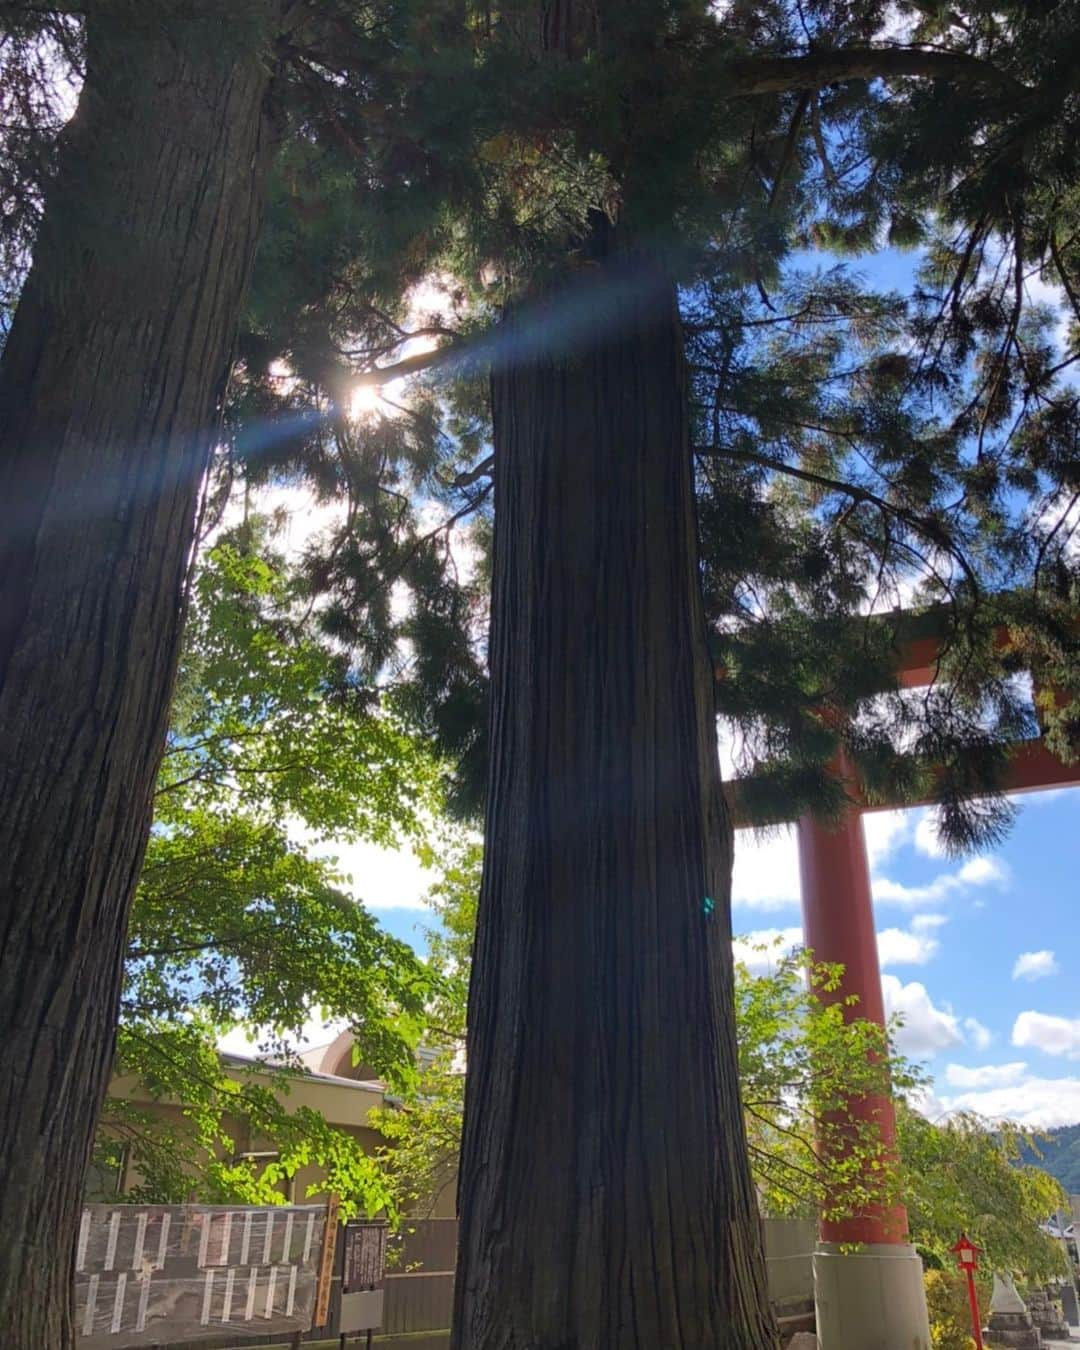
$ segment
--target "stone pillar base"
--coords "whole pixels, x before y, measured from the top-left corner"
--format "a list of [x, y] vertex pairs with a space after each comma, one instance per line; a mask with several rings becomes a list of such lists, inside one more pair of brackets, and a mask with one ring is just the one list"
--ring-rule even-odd
[[819, 1243], [814, 1256], [815, 1295], [817, 1330], [821, 1350], [930, 1350], [931, 1344], [921, 1261], [912, 1246], [905, 1244], [865, 1244], [853, 1253], [845, 1254], [836, 1243]]
[[1033, 1325], [1038, 1328], [1043, 1340], [1070, 1340], [1068, 1325], [1063, 1316], [1057, 1303], [1045, 1289], [1037, 1289], [1030, 1293], [1027, 1300], [1027, 1306]]
[[1042, 1342], [1039, 1330], [1033, 1324], [1029, 1313], [991, 1312], [986, 1333], [986, 1341], [990, 1346], [1001, 1347], [1008, 1347], [1012, 1350], [1040, 1350]]
[[1070, 1326], [1080, 1326], [1080, 1301], [1077, 1297], [1077, 1291], [1071, 1278], [1060, 1286], [1060, 1293], [1066, 1321]]

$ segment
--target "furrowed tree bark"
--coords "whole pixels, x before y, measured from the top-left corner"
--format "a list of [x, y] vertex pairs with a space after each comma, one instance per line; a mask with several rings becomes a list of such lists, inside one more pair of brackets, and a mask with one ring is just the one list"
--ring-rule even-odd
[[729, 903], [733, 832], [721, 791], [699, 581], [682, 341], [673, 286], [644, 265], [586, 269], [597, 277], [577, 292], [577, 311], [594, 314], [594, 328], [560, 343], [562, 306], [540, 302], [508, 321], [506, 352], [492, 375], [496, 461], [491, 667], [491, 756], [484, 870], [469, 1008], [468, 1076], [459, 1198], [460, 1226], [453, 1350], [766, 1350], [777, 1343], [766, 1294], [760, 1225], [748, 1170], [736, 1065]]
[[162, 746], [181, 625], [183, 579], [193, 539], [197, 494], [217, 418], [250, 260], [275, 128], [270, 91], [272, 45], [282, 0], [168, 0], [152, 4], [107, 0], [89, 7], [86, 83], [62, 152], [31, 270], [0, 365], [0, 1027], [0, 1193], [5, 1198], [0, 1248], [0, 1334], [5, 1350], [64, 1350], [74, 1344], [69, 1293], [83, 1178], [111, 1060], [127, 914], [147, 835], [151, 791]]

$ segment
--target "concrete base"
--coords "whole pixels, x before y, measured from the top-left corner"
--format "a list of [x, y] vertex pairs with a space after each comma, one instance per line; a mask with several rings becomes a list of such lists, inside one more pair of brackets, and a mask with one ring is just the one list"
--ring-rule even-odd
[[822, 1350], [930, 1350], [931, 1343], [921, 1261], [912, 1246], [905, 1244], [868, 1244], [847, 1255], [836, 1244], [818, 1243], [814, 1258], [817, 1334]]
[[985, 1338], [989, 1346], [1008, 1347], [1012, 1350], [1040, 1350], [1042, 1342], [1039, 1330], [1034, 1326], [1030, 1315], [1026, 1312], [1018, 1313], [995, 1311], [990, 1315]]
[[817, 1238], [817, 1223], [811, 1220], [781, 1219], [768, 1219], [763, 1223], [769, 1299], [779, 1318], [812, 1309], [814, 1297], [813, 1254]]

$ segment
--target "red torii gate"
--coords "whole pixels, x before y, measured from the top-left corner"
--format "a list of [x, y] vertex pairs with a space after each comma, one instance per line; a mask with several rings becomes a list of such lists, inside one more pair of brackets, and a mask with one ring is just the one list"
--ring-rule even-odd
[[[902, 1204], [890, 1208], [878, 1207], [844, 1220], [821, 1218], [814, 1262], [818, 1338], [824, 1350], [929, 1350], [930, 1342], [920, 1259], [907, 1241], [907, 1214]], [[846, 764], [837, 767], [848, 781], [849, 805], [839, 823], [829, 827], [808, 814], [797, 821], [804, 941], [818, 961], [842, 966], [845, 972], [837, 990], [822, 996], [832, 1002], [855, 996], [858, 1002], [845, 1013], [886, 1025], [868, 861], [862, 818], [864, 811], [925, 805], [927, 801], [865, 803]], [[1015, 745], [1003, 790], [1012, 794], [1080, 784], [1080, 763], [1063, 764], [1039, 738]], [[899, 646], [897, 670], [901, 687], [914, 688], [935, 683], [943, 641], [934, 631], [914, 637]], [[849, 1107], [855, 1119], [876, 1122], [887, 1147], [896, 1141], [896, 1119], [893, 1099], [877, 1095], [853, 1100]], [[727, 783], [728, 799], [737, 828], [751, 824], [740, 804], [739, 782]]]

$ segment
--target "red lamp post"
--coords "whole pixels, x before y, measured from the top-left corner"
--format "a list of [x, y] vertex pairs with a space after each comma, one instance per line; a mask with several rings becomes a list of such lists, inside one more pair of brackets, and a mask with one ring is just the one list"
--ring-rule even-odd
[[958, 1241], [950, 1249], [957, 1257], [959, 1268], [967, 1275], [968, 1292], [972, 1318], [973, 1336], [978, 1350], [985, 1350], [981, 1332], [981, 1324], [974, 1279], [978, 1256], [981, 1251], [963, 1232]]

